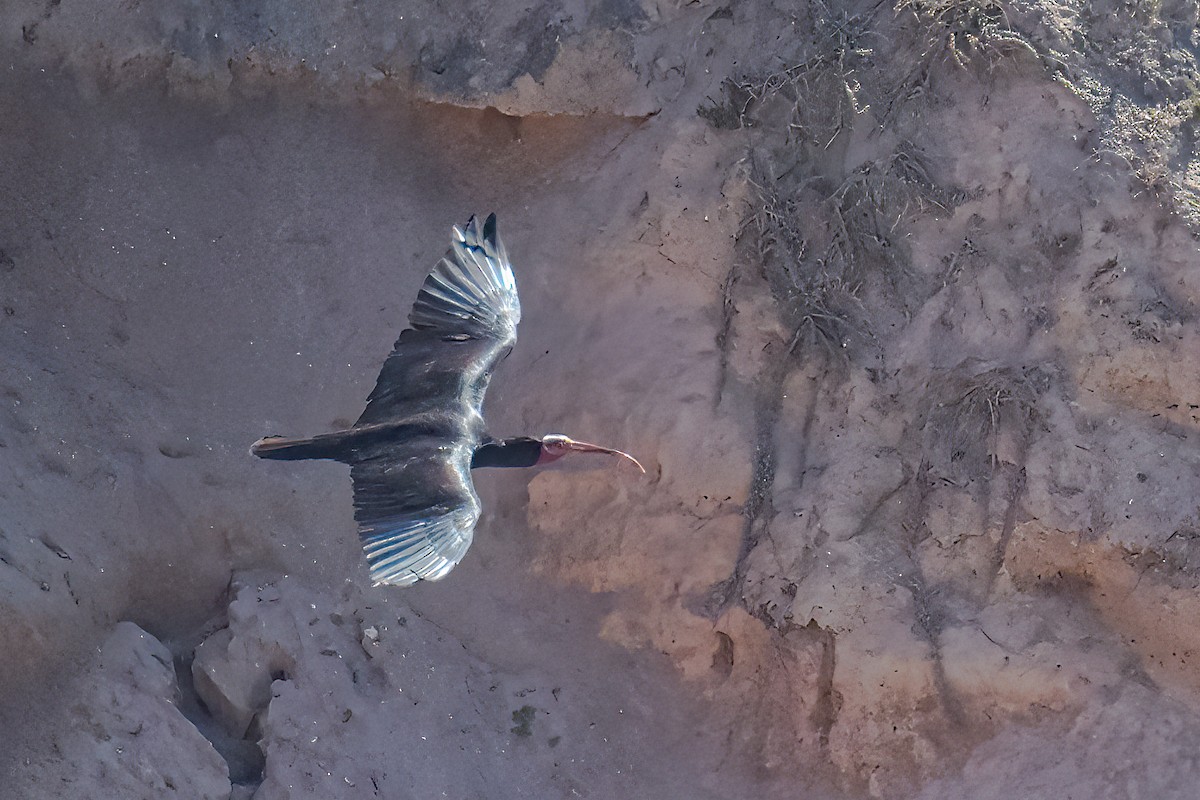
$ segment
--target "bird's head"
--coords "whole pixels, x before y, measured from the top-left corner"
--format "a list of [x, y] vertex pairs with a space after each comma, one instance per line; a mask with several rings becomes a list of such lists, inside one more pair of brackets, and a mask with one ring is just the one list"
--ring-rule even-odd
[[570, 453], [595, 453], [618, 456], [631, 462], [644, 474], [646, 470], [634, 457], [622, 451], [575, 440], [561, 434], [547, 434], [541, 438], [541, 453], [536, 463], [540, 465], [552, 462]]

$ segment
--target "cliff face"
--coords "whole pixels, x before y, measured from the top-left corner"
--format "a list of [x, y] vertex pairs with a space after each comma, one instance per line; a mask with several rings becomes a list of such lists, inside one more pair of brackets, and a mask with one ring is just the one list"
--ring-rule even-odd
[[[0, 796], [223, 797], [501, 796], [924, 797], [1191, 797], [1200, 736], [1195, 542], [1200, 533], [1198, 333], [1195, 4], [1159, 2], [1108, 7], [1040, 2], [478, 4], [130, 2], [53, 1], [8, 3], [0, 12], [0, 300], [0, 486], [0, 725], [9, 732]], [[515, 266], [525, 309], [520, 342], [488, 391], [488, 419], [496, 435], [558, 431], [631, 450], [648, 466], [648, 479], [586, 468], [477, 475], [486, 511], [467, 559], [444, 582], [402, 591], [370, 588], [355, 539], [344, 466], [258, 463], [245, 452], [259, 435], [315, 433], [354, 419], [452, 223], [494, 208]]]

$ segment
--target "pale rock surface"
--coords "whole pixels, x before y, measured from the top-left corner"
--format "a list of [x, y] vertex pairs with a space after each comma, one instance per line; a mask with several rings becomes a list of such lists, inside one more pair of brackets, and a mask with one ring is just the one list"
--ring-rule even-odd
[[[338, 597], [307, 589], [291, 577], [271, 581], [260, 575], [243, 575], [235, 581], [228, 626], [212, 633], [197, 649], [192, 667], [197, 694], [229, 736], [255, 742], [266, 758], [260, 785], [237, 787], [260, 799], [307, 797], [475, 797], [619, 796], [647, 786], [666, 793], [678, 787], [694, 796], [714, 796], [712, 778], [664, 766], [660, 759], [689, 760], [680, 747], [710, 751], [714, 743], [698, 735], [673, 742], [675, 726], [689, 717], [678, 697], [665, 714], [659, 704], [673, 702], [656, 690], [632, 685], [608, 695], [592, 693], [578, 665], [565, 669], [553, 663], [510, 668], [484, 662], [447, 630], [412, 610], [365, 596], [348, 584]], [[594, 651], [590, 657], [609, 662], [613, 656]]]
[[[1196, 780], [1200, 456], [1197, 312], [1196, 4], [1048, 2], [483, 3], [127, 2], [20, 0], [0, 7], [0, 344], [0, 485], [7, 487], [0, 529], [0, 726], [17, 733], [3, 755], [0, 796], [45, 797], [69, 781], [88, 797], [158, 796], [168, 776], [108, 746], [145, 722], [194, 790], [245, 798], [391, 796], [994, 797], [1194, 797]], [[488, 390], [487, 415], [494, 434], [561, 432], [634, 451], [650, 471], [645, 481], [589, 465], [476, 477], [486, 511], [469, 556], [445, 582], [398, 593], [369, 587], [354, 535], [344, 467], [255, 463], [245, 449], [260, 434], [318, 432], [353, 420], [451, 223], [494, 208], [514, 258], [525, 311], [520, 342]]]
[[226, 763], [179, 709], [180, 692], [170, 651], [159, 641], [131, 622], [120, 622], [97, 650], [87, 668], [63, 689], [68, 698], [65, 716], [40, 758], [24, 765], [25, 770], [42, 775], [42, 779], [27, 786], [22, 798], [93, 797], [98, 790], [115, 797], [135, 798], [186, 797], [202, 800], [227, 800], [231, 789]]

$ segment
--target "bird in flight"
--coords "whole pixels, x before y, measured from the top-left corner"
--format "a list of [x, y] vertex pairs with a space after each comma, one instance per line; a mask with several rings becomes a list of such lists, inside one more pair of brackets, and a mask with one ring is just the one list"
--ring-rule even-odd
[[357, 525], [374, 585], [408, 586], [423, 580], [441, 580], [461, 561], [470, 545], [481, 508], [470, 470], [485, 467], [527, 467], [546, 464], [571, 453], [600, 453], [627, 460], [646, 472], [632, 455], [556, 434], [495, 440], [485, 434], [481, 405], [493, 370], [514, 345], [521, 312], [514, 275], [492, 213], [480, 228], [473, 216], [463, 230], [454, 226], [450, 250], [425, 280], [409, 315], [410, 327], [401, 333], [383, 367], [363, 413], [350, 429], [304, 438], [265, 437], [254, 443], [251, 453], [262, 458], [283, 460], [330, 459], [350, 465]]

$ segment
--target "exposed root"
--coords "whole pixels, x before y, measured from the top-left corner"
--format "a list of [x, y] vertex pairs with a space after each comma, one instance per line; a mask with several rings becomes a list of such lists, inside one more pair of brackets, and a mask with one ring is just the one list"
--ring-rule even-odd
[[1016, 525], [1019, 502], [1025, 491], [1027, 475], [1024, 464], [1027, 445], [1022, 445], [1021, 465], [1013, 468], [1015, 473], [1011, 481], [1000, 534], [997, 540], [990, 571], [988, 572], [984, 596], [989, 595], [1006, 561], [1009, 544]]
[[862, 285], [853, 257], [837, 257], [839, 236], [844, 240], [850, 233], [839, 234], [846, 225], [835, 216], [830, 226], [834, 229], [831, 244], [822, 258], [811, 258], [808, 243], [799, 226], [799, 203], [796, 197], [782, 197], [775, 183], [761, 179], [751, 181], [758, 194], [759, 204], [751, 219], [760, 263], [782, 312], [784, 322], [794, 332], [786, 350], [790, 354], [808, 355], [818, 349], [840, 357], [854, 336], [866, 336], [859, 293]]
[[782, 386], [787, 373], [785, 360], [775, 359], [775, 366], [760, 390], [755, 412], [756, 426], [755, 455], [750, 493], [743, 511], [744, 520], [742, 541], [732, 574], [710, 588], [695, 612], [714, 620], [730, 607], [734, 600], [741, 598], [747, 572], [749, 555], [767, 533], [773, 513], [772, 493], [775, 477], [775, 429], [782, 398]]
[[928, 512], [928, 501], [931, 486], [928, 463], [922, 463], [911, 485], [913, 498], [909, 501], [909, 511], [901, 526], [906, 535], [898, 542], [903, 554], [894, 558], [893, 567], [896, 571], [893, 577], [895, 583], [908, 589], [911, 593], [916, 624], [914, 628], [928, 644], [931, 652], [934, 683], [942, 710], [948, 720], [957, 725], [965, 723], [966, 717], [962, 701], [946, 678], [940, 638], [949, 614], [938, 599], [941, 589], [928, 585], [917, 550], [927, 531], [924, 522]]
[[814, 620], [804, 630], [811, 631], [817, 637], [822, 649], [820, 667], [817, 679], [817, 698], [812, 714], [812, 720], [818, 731], [819, 743], [822, 748], [828, 748], [830, 734], [841, 710], [842, 696], [834, 687], [834, 679], [836, 668], [836, 647], [837, 637], [833, 630], [819, 627]]
[[[967, 365], [947, 379], [949, 399], [937, 403], [926, 420], [926, 456], [932, 469], [950, 484], [966, 488], [974, 484], [985, 488], [984, 503], [989, 506], [997, 484], [1001, 486], [1004, 510], [989, 569], [985, 576], [984, 597], [989, 594], [1006, 559], [1008, 546], [1017, 521], [1018, 507], [1026, 485], [1025, 461], [1035, 428], [1037, 398], [1048, 386], [1049, 376], [1036, 368], [1017, 369], [1002, 366], [971, 374]], [[985, 512], [983, 532], [987, 532], [989, 515]]]

